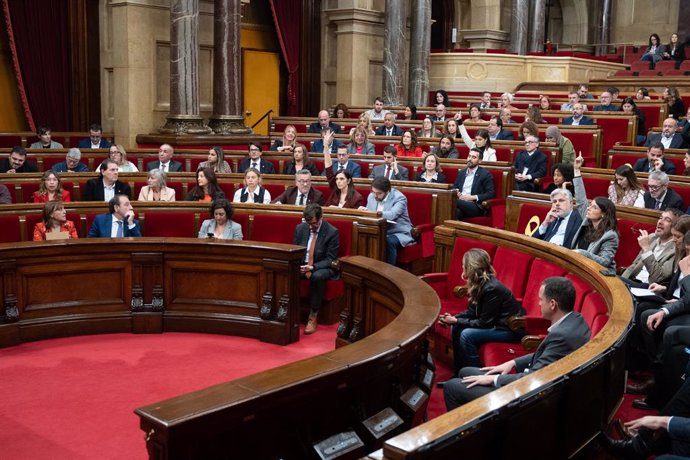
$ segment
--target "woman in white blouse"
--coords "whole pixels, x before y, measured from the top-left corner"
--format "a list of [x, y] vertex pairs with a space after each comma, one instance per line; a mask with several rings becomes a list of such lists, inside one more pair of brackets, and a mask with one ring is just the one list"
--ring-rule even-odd
[[109, 149], [109, 158], [117, 163], [119, 172], [138, 172], [138, 168], [130, 161], [127, 160], [126, 151], [122, 145], [118, 144], [119, 145], [112, 145]]
[[469, 135], [466, 128], [463, 123], [460, 111], [458, 111], [455, 116], [458, 124], [458, 129], [466, 146], [471, 149], [476, 147], [482, 154], [482, 161], [490, 161], [494, 162], [497, 161], [496, 152], [491, 146], [490, 136], [488, 131], [485, 129], [478, 129], [473, 140]]
[[244, 181], [245, 187], [237, 190], [234, 195], [233, 202], [240, 203], [258, 203], [269, 204], [271, 200], [271, 196], [269, 191], [263, 187], [260, 186], [261, 182], [261, 174], [256, 168], [248, 168], [245, 172], [245, 176]]

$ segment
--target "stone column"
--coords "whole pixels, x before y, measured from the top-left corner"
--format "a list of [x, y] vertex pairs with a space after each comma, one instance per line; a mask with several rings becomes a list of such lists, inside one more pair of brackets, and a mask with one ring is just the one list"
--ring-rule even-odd
[[405, 64], [406, 20], [405, 7], [406, 3], [399, 0], [386, 0], [385, 5], [384, 57], [383, 66], [383, 98], [386, 105], [404, 105], [404, 79], [406, 67]]
[[528, 51], [533, 52], [544, 52], [545, 15], [546, 5], [546, 0], [534, 0], [532, 16], [530, 20], [530, 30]]
[[199, 19], [199, 0], [171, 0], [170, 5], [170, 110], [166, 123], [158, 132], [165, 134], [206, 134], [211, 132], [210, 128], [204, 124], [203, 119], [200, 115], [199, 84], [198, 79], [198, 62], [199, 46], [198, 41]]
[[529, 4], [528, 0], [513, 0], [511, 14], [510, 51], [522, 55], [526, 54], [527, 46], [527, 39], [529, 15]]
[[425, 106], [428, 98], [429, 84], [429, 79], [428, 75], [429, 65], [431, 26], [431, 0], [417, 0], [412, 2], [413, 8], [412, 15], [410, 49], [410, 57], [408, 91], [408, 97], [407, 104], [413, 104], [419, 106]]
[[209, 120], [209, 127], [217, 134], [227, 135], [240, 134], [251, 134], [251, 129], [245, 126], [241, 103], [242, 91], [240, 34], [241, 16], [241, 0], [215, 0], [214, 5], [214, 45], [213, 68], [213, 114]]
[[608, 48], [606, 44], [610, 42], [611, 13], [611, 0], [602, 0], [601, 5], [601, 14], [600, 21], [598, 25], [598, 40], [601, 45], [596, 48], [596, 55], [604, 55], [608, 53]]

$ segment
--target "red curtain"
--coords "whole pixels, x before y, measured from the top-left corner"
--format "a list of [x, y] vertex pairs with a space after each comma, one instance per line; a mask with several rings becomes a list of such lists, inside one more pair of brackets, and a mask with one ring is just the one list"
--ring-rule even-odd
[[57, 131], [68, 131], [72, 129], [71, 120], [72, 100], [71, 96], [70, 53], [68, 28], [69, 22], [67, 0], [15, 1], [3, 0], [3, 10], [9, 37], [9, 43], [21, 97], [28, 123], [31, 129], [35, 130], [37, 125], [46, 125]]
[[287, 101], [287, 116], [299, 116], [299, 74], [298, 74], [300, 55], [300, 39], [302, 8], [302, 0], [269, 0], [279, 41], [288, 72]]

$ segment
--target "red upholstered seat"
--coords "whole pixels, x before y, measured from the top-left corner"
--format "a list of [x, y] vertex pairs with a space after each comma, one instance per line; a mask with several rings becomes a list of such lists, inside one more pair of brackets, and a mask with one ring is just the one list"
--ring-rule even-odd
[[631, 70], [634, 72], [638, 72], [648, 70], [650, 69], [650, 62], [648, 61], [635, 61], [631, 63]]
[[[195, 227], [194, 212], [151, 212], [149, 213], [144, 213], [143, 219], [142, 234], [151, 237], [197, 237], [199, 229]], [[205, 219], [205, 214], [201, 216]]]
[[570, 273], [568, 273], [565, 277], [570, 280], [573, 284], [575, 288], [576, 292], [576, 297], [574, 305], [574, 310], [579, 312], [582, 308], [583, 301], [587, 294], [592, 293], [592, 287], [578, 276]]
[[44, 156], [43, 159], [43, 171], [46, 171], [53, 168], [54, 165], [63, 161], [65, 161], [64, 157], [48, 156]]
[[207, 158], [199, 157], [189, 158], [190, 164], [189, 172], [190, 171], [197, 171], [199, 166], [202, 162], [207, 161]]
[[33, 203], [33, 193], [38, 191], [40, 186], [40, 180], [35, 182], [21, 182], [21, 186], [23, 197], [23, 201], [27, 203]]
[[606, 324], [608, 320], [608, 309], [602, 296], [596, 292], [591, 292], [584, 299], [581, 313], [590, 327], [592, 333], [591, 337], [594, 337]]
[[15, 215], [0, 215], [0, 228], [2, 228], [2, 231], [0, 231], [0, 243], [8, 243], [17, 242], [21, 241], [21, 234], [20, 227], [19, 216]]
[[218, 184], [225, 194], [227, 200], [232, 201], [235, 191], [234, 185], [229, 181], [227, 180], [220, 180], [219, 179]]
[[42, 221], [42, 213], [35, 213], [31, 214], [26, 214], [25, 218], [26, 221], [25, 225], [27, 234], [27, 240], [33, 240], [33, 232], [36, 224]]
[[529, 335], [538, 335], [545, 334], [549, 325], [548, 321], [543, 319], [540, 308], [538, 295], [541, 284], [545, 278], [557, 276], [563, 276], [567, 273], [565, 269], [542, 259], [536, 259], [532, 265], [525, 290], [525, 294], [522, 303], [526, 311], [525, 319], [526, 323], [526, 329]]
[[276, 243], [292, 244], [294, 239], [294, 231], [296, 226], [301, 222], [302, 218], [292, 215], [283, 215], [255, 214], [251, 226], [251, 235], [244, 239], [250, 239], [254, 241], [258, 241]]
[[639, 234], [639, 230], [647, 230], [650, 234], [654, 232], [655, 228], [655, 224], [649, 224], [641, 223], [625, 219], [618, 219], [618, 230], [620, 238], [619, 245], [615, 258], [617, 268], [624, 268], [629, 266], [634, 260], [641, 249], [637, 241]]
[[528, 353], [522, 345], [521, 343], [507, 343], [491, 342], [480, 347], [479, 352], [480, 360], [484, 366], [493, 366], [501, 364], [507, 361], [515, 359]]
[[[21, 145], [22, 141], [22, 137], [18, 135], [19, 136], [0, 136], [0, 148], [11, 148], [15, 146]], [[28, 146], [31, 143], [27, 143]]]
[[416, 244], [402, 248], [398, 252], [397, 263], [408, 266], [421, 259], [428, 259], [429, 263], [435, 252], [435, 245], [433, 239], [433, 232], [435, 224], [431, 219], [431, 212], [433, 208], [433, 196], [427, 193], [405, 192], [408, 202], [408, 211], [412, 224], [420, 230], [420, 235]]
[[534, 216], [536, 216], [540, 224], [541, 222], [551, 207], [550, 201], [542, 203], [527, 203], [521, 204], [518, 217], [518, 221], [516, 229], [516, 233], [524, 234], [528, 223]]
[[279, 196], [284, 192], [286, 188], [284, 185], [280, 184], [270, 184], [262, 183], [262, 186], [270, 193], [272, 201], [273, 200], [275, 199]]
[[[504, 190], [503, 181], [504, 170], [488, 169], [492, 176], [494, 182], [495, 198], [488, 200], [490, 206], [489, 213], [485, 216], [469, 218], [464, 221], [479, 225], [491, 226], [495, 228], [505, 228], [505, 220], [506, 200], [509, 190]], [[511, 184], [509, 184], [507, 189], [511, 189]]]
[[587, 196], [590, 198], [601, 196], [606, 197], [608, 196], [608, 188], [611, 183], [611, 180], [607, 178], [591, 177], [584, 177], [583, 180], [587, 192]]
[[236, 212], [233, 215], [232, 220], [237, 223], [241, 226], [242, 230], [243, 239], [248, 239], [249, 215], [247, 214], [240, 214]]
[[[176, 200], [180, 201], [184, 199], [185, 197], [183, 193], [183, 187], [182, 182], [177, 181], [173, 181], [171, 182], [166, 182], [166, 186], [175, 190], [175, 192]], [[138, 195], [132, 197], [135, 199], [138, 198]]]
[[513, 296], [519, 300], [523, 298], [525, 293], [525, 289], [530, 272], [530, 268], [534, 259], [532, 256], [506, 247], [498, 247], [493, 258], [493, 265], [496, 271], [497, 278], [513, 292]]
[[[17, 203], [17, 196], [16, 191], [15, 184], [11, 182], [4, 182], [4, 184], [7, 188], [12, 200], [12, 203]], [[1, 135], [0, 138], [2, 138]]]

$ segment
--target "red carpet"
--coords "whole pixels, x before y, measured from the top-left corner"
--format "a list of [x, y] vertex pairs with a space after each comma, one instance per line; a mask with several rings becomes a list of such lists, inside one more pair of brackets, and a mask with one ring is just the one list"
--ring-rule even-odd
[[48, 459], [147, 459], [143, 433], [139, 428], [139, 418], [132, 412], [136, 408], [157, 401], [326, 352], [334, 348], [336, 326], [319, 326], [319, 331], [311, 336], [301, 336], [299, 342], [288, 346], [271, 345], [252, 339], [203, 334], [169, 333], [158, 335], [119, 334], [77, 337], [42, 341], [0, 350], [0, 460]]

